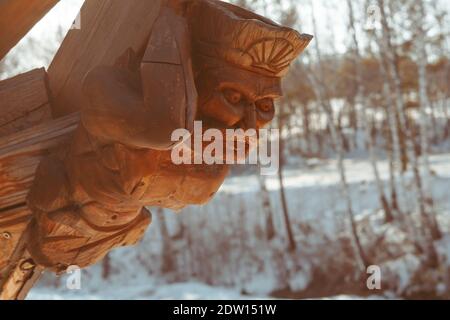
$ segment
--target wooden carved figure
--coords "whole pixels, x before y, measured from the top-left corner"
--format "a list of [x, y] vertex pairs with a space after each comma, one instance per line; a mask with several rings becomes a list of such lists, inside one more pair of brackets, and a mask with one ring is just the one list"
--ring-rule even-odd
[[171, 159], [171, 149], [175, 146], [170, 134], [180, 127], [192, 132], [194, 121], [202, 121], [204, 130], [215, 128], [222, 130], [230, 128], [259, 129], [271, 122], [275, 113], [274, 100], [282, 95], [281, 80], [286, 74], [292, 61], [306, 48], [312, 38], [241, 8], [224, 2], [211, 0], [165, 1], [148, 37], [139, 49], [130, 48], [117, 57], [115, 65], [98, 65], [89, 71], [82, 81], [83, 104], [80, 108], [81, 121], [70, 140], [40, 162], [26, 201], [33, 214], [29, 238], [26, 247], [34, 264], [59, 272], [71, 265], [86, 267], [100, 261], [112, 248], [134, 244], [141, 238], [152, 218], [146, 207], [156, 206], [178, 210], [188, 205], [206, 204], [219, 189], [229, 170], [228, 165], [175, 165]]

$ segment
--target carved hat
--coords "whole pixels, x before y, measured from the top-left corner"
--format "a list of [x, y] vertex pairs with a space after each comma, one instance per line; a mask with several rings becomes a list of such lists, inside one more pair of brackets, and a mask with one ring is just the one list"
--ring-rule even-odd
[[296, 59], [308, 45], [313, 37], [306, 34], [301, 34], [290, 28], [279, 25], [271, 20], [239, 7], [221, 1], [211, 0], [193, 0], [189, 7], [190, 23], [195, 53], [205, 58], [222, 59], [239, 67], [271, 77], [281, 77], [286, 74], [292, 61]]

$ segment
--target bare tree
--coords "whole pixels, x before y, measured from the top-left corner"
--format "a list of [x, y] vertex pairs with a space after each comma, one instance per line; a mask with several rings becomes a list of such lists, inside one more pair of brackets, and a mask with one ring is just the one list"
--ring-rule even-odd
[[396, 53], [392, 41], [391, 29], [388, 22], [385, 0], [377, 0], [380, 9], [382, 30], [381, 42], [381, 46], [386, 55], [384, 56], [389, 77], [392, 82], [393, 92], [395, 96], [394, 103], [399, 121], [401, 126], [405, 131], [407, 136], [405, 140], [406, 150], [411, 163], [411, 167], [414, 178], [414, 184], [418, 208], [423, 223], [422, 232], [423, 233], [420, 242], [424, 251], [428, 253], [428, 257], [431, 264], [436, 264], [437, 254], [433, 242], [433, 238], [440, 235], [440, 231], [435, 229], [437, 226], [430, 221], [430, 216], [426, 208], [426, 198], [423, 187], [423, 183], [419, 168], [419, 164], [414, 145], [412, 132], [408, 127], [405, 115], [405, 109], [401, 85], [401, 81], [396, 60]]
[[362, 112], [362, 125], [365, 129], [366, 140], [368, 145], [370, 162], [374, 173], [377, 188], [380, 202], [385, 212], [385, 217], [388, 222], [393, 220], [393, 216], [385, 194], [383, 182], [381, 180], [378, 168], [374, 144], [372, 137], [368, 119], [368, 105], [369, 107], [368, 99], [363, 98], [368, 96], [364, 89], [362, 77], [361, 60], [360, 45], [357, 36], [357, 32], [353, 5], [351, 0], [347, 0], [347, 3], [349, 15], [349, 25], [352, 36], [353, 46], [353, 53], [352, 55], [355, 68], [356, 95], [355, 102], [356, 107], [352, 108], [356, 111], [357, 107], [363, 108]]
[[[327, 119], [327, 123], [330, 130], [332, 140], [336, 148], [338, 159], [338, 169], [340, 176], [341, 193], [342, 192], [346, 207], [346, 211], [350, 225], [351, 231], [351, 241], [359, 271], [364, 272], [370, 263], [365, 255], [358, 233], [353, 210], [345, 169], [344, 160], [344, 152], [343, 148], [342, 137], [337, 128], [335, 123], [333, 111], [330, 101], [328, 98], [327, 90], [323, 82], [324, 74], [322, 63], [321, 52], [319, 44], [319, 40], [317, 36], [314, 42], [315, 56], [319, 70], [315, 72], [311, 70], [307, 71], [306, 73], [316, 94], [317, 102], [322, 109]], [[313, 26], [316, 36], [318, 31], [315, 15], [314, 4], [311, 3]]]
[[271, 203], [270, 194], [267, 188], [266, 183], [266, 179], [264, 175], [258, 174], [258, 179], [260, 186], [260, 192], [262, 204], [263, 213], [265, 218], [265, 236], [268, 241], [272, 240], [275, 236], [275, 229], [273, 219], [273, 215]]
[[167, 273], [173, 271], [174, 267], [172, 243], [168, 230], [166, 220], [163, 209], [159, 208], [155, 211], [157, 212], [159, 230], [160, 230], [162, 245], [162, 256], [161, 273]]
[[279, 181], [281, 202], [284, 220], [286, 229], [288, 244], [288, 248], [290, 252], [295, 252], [296, 248], [296, 244], [293, 233], [290, 218], [284, 183], [283, 171], [284, 167], [285, 159], [284, 153], [285, 151], [283, 134], [282, 130], [284, 126], [284, 117], [286, 116], [281, 113], [278, 116], [278, 125], [280, 129], [279, 146], [279, 157], [280, 155], [279, 164], [278, 177]]
[[433, 239], [440, 239], [442, 236], [441, 232], [436, 220], [434, 209], [432, 196], [427, 194], [430, 189], [431, 170], [429, 158], [429, 145], [428, 141], [429, 137], [429, 124], [427, 110], [433, 108], [429, 101], [428, 92], [427, 67], [428, 56], [427, 58], [426, 45], [427, 31], [425, 28], [427, 18], [425, 12], [423, 0], [415, 1], [414, 8], [416, 12], [415, 17], [416, 17], [414, 25], [417, 26], [415, 43], [417, 47], [417, 60], [419, 81], [420, 119], [420, 131], [421, 129], [420, 140], [422, 165], [424, 169], [423, 182], [423, 186], [426, 199], [425, 198], [426, 204], [429, 204], [429, 212], [432, 234]]

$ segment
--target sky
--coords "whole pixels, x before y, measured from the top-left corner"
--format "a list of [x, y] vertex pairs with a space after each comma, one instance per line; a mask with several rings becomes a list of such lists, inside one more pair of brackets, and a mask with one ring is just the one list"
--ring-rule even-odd
[[53, 31], [57, 30], [58, 27], [62, 27], [66, 32], [70, 28], [78, 13], [81, 7], [84, 0], [62, 0], [32, 29], [28, 35], [30, 37], [40, 38], [44, 38], [50, 34]]

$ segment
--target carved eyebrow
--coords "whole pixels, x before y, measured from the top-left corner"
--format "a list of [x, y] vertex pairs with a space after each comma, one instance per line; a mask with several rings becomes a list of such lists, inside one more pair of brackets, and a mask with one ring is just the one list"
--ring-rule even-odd
[[275, 84], [271, 86], [265, 86], [259, 90], [257, 91], [260, 91], [260, 95], [261, 99], [268, 98], [274, 98], [272, 99], [280, 98], [283, 94], [282, 89], [280, 84]]
[[263, 100], [266, 99], [270, 99], [274, 100], [278, 99], [282, 97], [282, 95], [274, 94], [266, 94], [268, 95], [261, 96], [257, 101]]
[[254, 88], [254, 92], [249, 86], [243, 85], [238, 84], [233, 82], [225, 82], [220, 85], [220, 90], [229, 89], [235, 90], [240, 93], [249, 100], [257, 101], [262, 99], [269, 98], [274, 99], [279, 98], [283, 95], [281, 87], [278, 83], [271, 86], [260, 85], [256, 88]]
[[239, 85], [235, 83], [230, 82], [226, 82], [226, 83], [221, 84], [220, 89], [222, 90], [227, 89], [231, 89], [236, 91], [240, 93], [248, 99], [250, 100], [253, 99], [257, 98], [257, 96], [254, 92], [253, 94], [250, 89], [249, 89], [245, 86]]

